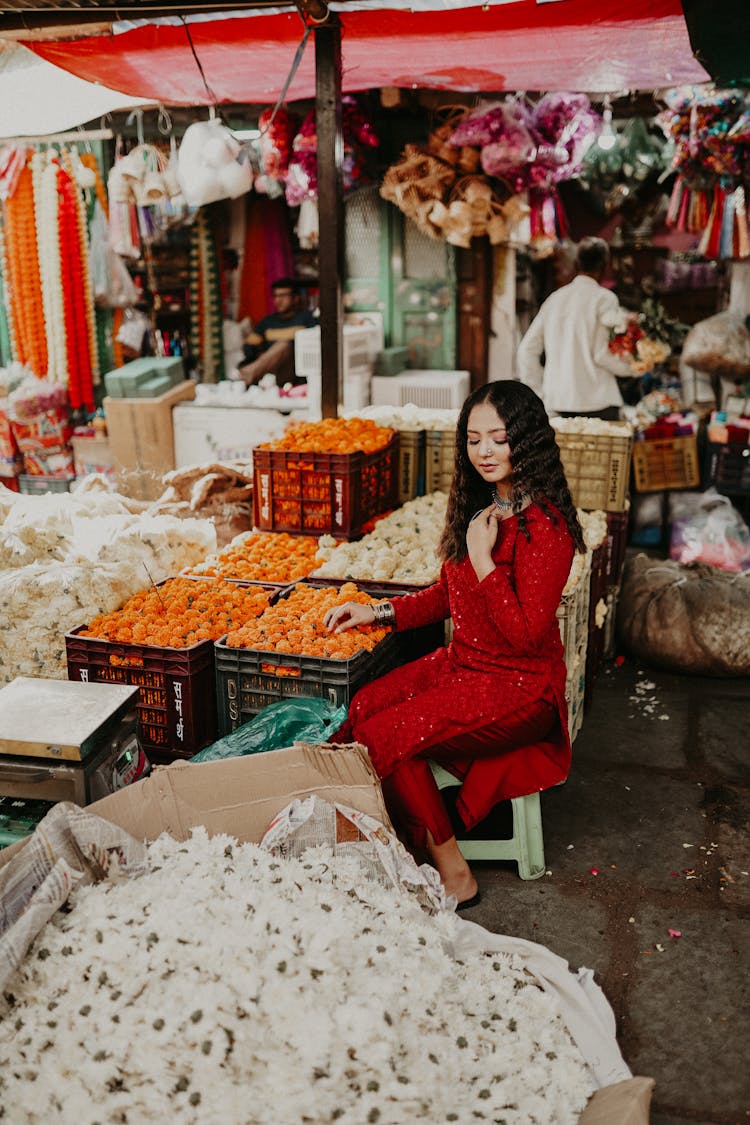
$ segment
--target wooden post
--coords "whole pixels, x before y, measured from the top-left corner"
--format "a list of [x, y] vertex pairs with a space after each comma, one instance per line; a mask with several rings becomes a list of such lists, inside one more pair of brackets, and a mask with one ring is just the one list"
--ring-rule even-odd
[[338, 409], [339, 388], [343, 389], [342, 283], [344, 260], [343, 197], [342, 184], [343, 145], [341, 99], [341, 25], [337, 16], [331, 15], [326, 23], [315, 27], [317, 168], [319, 220], [319, 305], [321, 329], [321, 405], [323, 417], [336, 417]]

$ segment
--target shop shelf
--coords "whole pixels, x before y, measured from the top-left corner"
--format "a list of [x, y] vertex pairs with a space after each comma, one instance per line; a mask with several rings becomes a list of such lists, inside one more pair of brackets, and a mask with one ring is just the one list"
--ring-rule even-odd
[[308, 534], [330, 534], [336, 538], [351, 539], [359, 536], [368, 520], [396, 506], [398, 494], [399, 434], [395, 432], [385, 448], [369, 454], [358, 452], [344, 454], [258, 449], [253, 450], [255, 526], [260, 530]]
[[612, 427], [617, 426], [621, 433], [610, 432], [601, 434], [556, 432], [556, 438], [567, 482], [575, 505], [585, 510], [621, 511], [625, 509], [628, 491], [631, 455], [633, 447], [632, 431], [628, 423], [609, 423]]
[[633, 470], [635, 490], [639, 492], [653, 492], [667, 490], [695, 488], [700, 482], [700, 475], [696, 435], [689, 435], [675, 438], [635, 441], [633, 448]]

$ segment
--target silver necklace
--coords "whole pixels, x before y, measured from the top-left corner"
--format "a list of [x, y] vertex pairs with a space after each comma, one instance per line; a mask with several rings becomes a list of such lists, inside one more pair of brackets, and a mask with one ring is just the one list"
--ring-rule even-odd
[[495, 489], [493, 489], [492, 496], [492, 500], [495, 506], [502, 512], [508, 512], [512, 510], [514, 505], [513, 499], [507, 499], [500, 497]]

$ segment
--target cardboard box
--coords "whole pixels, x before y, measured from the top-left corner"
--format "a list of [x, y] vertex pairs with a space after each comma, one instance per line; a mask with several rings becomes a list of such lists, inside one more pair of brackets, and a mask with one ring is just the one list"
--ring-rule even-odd
[[[193, 827], [203, 824], [211, 834], [229, 833], [241, 842], [259, 842], [273, 817], [294, 800], [314, 793], [331, 802], [339, 802], [369, 814], [391, 828], [378, 778], [363, 747], [355, 746], [337, 750], [322, 746], [300, 746], [223, 761], [191, 764], [181, 763], [157, 770], [151, 776], [88, 806], [88, 810], [129, 831], [135, 838], [151, 841], [165, 831], [180, 841], [188, 838]], [[648, 1125], [653, 1079], [637, 1077], [596, 1091], [580, 1118], [581, 1125]], [[22, 840], [0, 851], [0, 869], [19, 853], [28, 840]]]
[[74, 462], [74, 468], [77, 476], [83, 476], [96, 473], [114, 477], [114, 465], [109, 441], [107, 437], [95, 436], [74, 436], [71, 440]]
[[185, 381], [157, 398], [104, 398], [104, 406], [111, 453], [119, 487], [127, 494], [137, 499], [150, 500], [158, 498], [163, 492], [161, 476], [175, 468], [172, 408], [177, 402], [195, 399], [195, 382]]
[[[164, 831], [180, 840], [186, 840], [194, 826], [204, 825], [211, 834], [228, 833], [242, 842], [259, 842], [273, 818], [293, 800], [316, 794], [331, 802], [339, 802], [371, 815], [391, 828], [379, 781], [364, 747], [354, 746], [335, 750], [325, 746], [303, 745], [221, 761], [200, 763], [179, 762], [156, 770], [151, 776], [87, 806], [88, 810], [123, 828], [139, 840], [154, 840]], [[0, 851], [0, 869], [26, 844], [26, 840]]]

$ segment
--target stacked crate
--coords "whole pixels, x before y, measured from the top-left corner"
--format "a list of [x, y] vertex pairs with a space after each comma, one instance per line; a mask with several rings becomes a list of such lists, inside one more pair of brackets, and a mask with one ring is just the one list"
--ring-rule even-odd
[[606, 531], [589, 545], [592, 550], [587, 630], [588, 636], [584, 675], [585, 680], [584, 693], [587, 707], [591, 701], [595, 679], [603, 660], [614, 655], [616, 606], [626, 546], [630, 502], [629, 487], [634, 445], [633, 429], [628, 422], [608, 422], [586, 418], [554, 418], [553, 423], [564, 469], [573, 500], [580, 511], [601, 514], [601, 521], [606, 521]]

